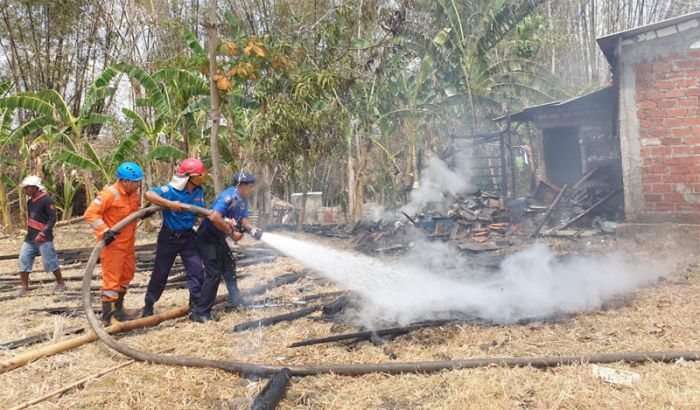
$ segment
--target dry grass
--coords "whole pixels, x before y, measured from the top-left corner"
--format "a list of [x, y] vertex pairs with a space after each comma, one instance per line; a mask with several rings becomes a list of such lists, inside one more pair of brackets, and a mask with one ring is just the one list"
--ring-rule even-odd
[[[543, 370], [529, 368], [509, 369], [496, 367], [425, 374], [394, 375], [373, 374], [357, 377], [327, 375], [295, 378], [279, 408], [359, 409], [374, 408], [400, 409], [431, 408], [623, 408], [700, 408], [700, 363], [679, 362], [672, 364], [608, 365], [640, 373], [642, 380], [630, 387], [608, 384], [593, 377], [589, 365], [568, 366]], [[700, 350], [700, 267], [688, 264], [667, 281], [639, 291], [620, 304], [606, 310], [582, 314], [559, 322], [504, 326], [453, 326], [421, 330], [386, 342], [402, 361], [438, 360], [478, 357], [538, 356], [631, 351]], [[231, 333], [234, 324], [291, 310], [287, 307], [248, 310], [229, 314], [220, 313], [221, 321], [205, 325], [193, 324], [183, 318], [156, 327], [119, 336], [120, 340], [130, 346], [154, 352], [173, 347], [175, 353], [216, 359], [254, 361], [274, 364], [369, 363], [390, 361], [382, 350], [365, 341], [355, 345], [331, 344], [289, 349], [285, 345], [298, 340], [354, 330], [350, 327], [303, 319], [253, 331]], [[135, 363], [91, 382], [60, 397], [43, 402], [38, 408], [184, 409], [195, 408], [247, 408], [266, 381], [249, 380], [219, 370], [184, 368]], [[93, 343], [0, 375], [2, 407], [10, 407], [129, 359], [99, 343]], [[9, 341], [53, 328], [84, 325], [84, 318], [65, 318], [29, 312], [27, 308], [66, 305], [70, 302], [54, 303], [50, 283], [22, 299], [0, 302], [2, 341]], [[323, 281], [308, 277], [300, 281], [271, 291], [268, 296], [292, 302], [302, 295], [339, 290]], [[277, 262], [243, 269], [252, 276], [239, 281], [243, 289], [303, 266], [282, 257]], [[93, 239], [79, 228], [61, 228], [56, 242], [59, 248], [91, 245]], [[167, 290], [156, 308], [161, 311], [187, 302], [187, 290]], [[22, 238], [0, 239], [2, 253], [17, 253]], [[126, 306], [137, 309], [142, 305], [143, 291], [129, 293]], [[2, 361], [33, 348], [29, 347], [0, 353]], [[16, 270], [16, 261], [0, 261], [0, 272]], [[334, 246], [347, 247], [347, 242], [305, 236]], [[140, 236], [141, 243], [154, 240], [153, 233]], [[148, 275], [140, 273], [134, 282], [146, 283]], [[72, 270], [65, 275], [77, 275], [83, 272]], [[32, 277], [50, 277], [42, 272]], [[70, 286], [77, 290], [77, 281]]]

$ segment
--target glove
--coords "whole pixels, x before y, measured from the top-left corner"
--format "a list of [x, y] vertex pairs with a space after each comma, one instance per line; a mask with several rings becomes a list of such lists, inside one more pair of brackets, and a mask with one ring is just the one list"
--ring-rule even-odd
[[103, 238], [105, 245], [106, 246], [107, 246], [113, 242], [118, 234], [119, 233], [111, 230], [109, 230], [104, 233]]
[[45, 242], [46, 240], [46, 235], [45, 231], [40, 231], [35, 238], [35, 242], [38, 244], [41, 244]]
[[260, 228], [256, 227], [252, 227], [249, 231], [249, 233], [254, 239], [259, 240], [260, 240], [263, 234], [263, 230]]

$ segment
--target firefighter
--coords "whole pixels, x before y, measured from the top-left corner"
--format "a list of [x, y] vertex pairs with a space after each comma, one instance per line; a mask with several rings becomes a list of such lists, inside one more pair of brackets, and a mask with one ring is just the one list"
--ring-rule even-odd
[[188, 301], [191, 308], [199, 298], [203, 277], [202, 261], [195, 242], [196, 233], [193, 229], [196, 219], [196, 214], [186, 211], [186, 205], [192, 205], [204, 207], [204, 193], [202, 188], [207, 176], [204, 164], [199, 159], [189, 158], [182, 161], [176, 174], [168, 185], [150, 190], [145, 194], [145, 198], [151, 203], [162, 207], [163, 224], [158, 236], [155, 263], [148, 286], [144, 302], [143, 317], [152, 316], [154, 304], [158, 301], [164, 290], [170, 270], [178, 254], [186, 268], [187, 283], [190, 296]]
[[102, 269], [102, 286], [100, 290], [102, 305], [102, 316], [103, 322], [106, 326], [130, 319], [123, 310], [124, 298], [129, 284], [134, 277], [135, 269], [135, 255], [134, 248], [137, 222], [133, 221], [117, 233], [110, 228], [140, 208], [140, 189], [144, 174], [139, 165], [133, 162], [126, 162], [119, 165], [116, 174], [117, 181], [99, 192], [96, 198], [87, 209], [84, 214], [85, 221], [89, 223], [94, 230], [98, 240], [104, 239], [105, 247], [101, 250], [100, 258]]
[[251, 173], [241, 172], [234, 175], [233, 180], [233, 186], [222, 192], [216, 199], [211, 208], [212, 212], [200, 225], [197, 235], [197, 245], [204, 265], [204, 279], [199, 299], [193, 308], [189, 318], [193, 321], [203, 323], [213, 320], [211, 314], [220, 281], [223, 275], [229, 294], [229, 309], [235, 308], [244, 304], [237, 285], [235, 261], [225, 239], [230, 236], [234, 241], [240, 240], [243, 235], [242, 230], [246, 230], [254, 237], [259, 239], [262, 231], [252, 225], [248, 217], [248, 199], [251, 195], [255, 187], [255, 178]]
[[53, 272], [57, 282], [54, 291], [65, 291], [65, 284], [61, 272], [53, 242], [53, 228], [57, 220], [56, 209], [51, 198], [47, 193], [39, 177], [35, 176], [27, 176], [21, 183], [24, 192], [29, 198], [27, 202], [27, 232], [19, 254], [19, 259], [21, 286], [18, 296], [25, 296], [29, 291], [29, 274], [31, 273], [35, 257], [40, 254], [42, 258], [43, 267], [48, 272]]

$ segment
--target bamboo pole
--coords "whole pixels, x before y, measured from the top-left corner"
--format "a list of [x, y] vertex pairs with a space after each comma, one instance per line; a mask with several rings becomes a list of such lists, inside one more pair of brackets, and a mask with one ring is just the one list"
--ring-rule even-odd
[[[43, 357], [60, 353], [79, 347], [85, 344], [90, 343], [98, 339], [97, 335], [93, 332], [90, 333], [30, 351], [0, 363], [0, 374], [21, 367], [37, 360]], [[120, 323], [103, 329], [108, 333], [113, 334], [141, 328], [155, 326], [164, 321], [181, 317], [186, 315], [189, 311], [189, 306], [182, 306], [148, 317]], [[306, 272], [296, 272], [281, 276], [268, 283], [256, 286], [247, 291], [242, 292], [243, 296], [250, 296], [260, 294], [270, 289], [294, 282], [304, 276]], [[226, 301], [228, 297], [228, 294], [218, 295], [215, 301], [216, 304]]]
[[[99, 339], [94, 332], [90, 333], [30, 351], [0, 363], [0, 374], [28, 364], [47, 356], [70, 350]], [[110, 334], [113, 334], [146, 327], [154, 326], [164, 321], [185, 316], [189, 311], [189, 306], [183, 306], [148, 317], [136, 319], [131, 321], [124, 322], [110, 326], [104, 329]], [[222, 295], [217, 298], [217, 303], [226, 300], [227, 295]]]

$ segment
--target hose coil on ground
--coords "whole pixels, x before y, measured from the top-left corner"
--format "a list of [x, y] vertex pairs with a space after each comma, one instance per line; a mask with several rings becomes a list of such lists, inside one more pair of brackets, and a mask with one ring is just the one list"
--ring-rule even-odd
[[[291, 366], [235, 361], [225, 361], [183, 356], [157, 354], [138, 350], [127, 346], [117, 340], [104, 330], [92, 307], [90, 289], [92, 275], [104, 243], [100, 240], [95, 247], [86, 265], [81, 289], [83, 306], [89, 325], [101, 341], [114, 350], [136, 360], [168, 365], [215, 368], [244, 375], [269, 376], [288, 368], [292, 375], [300, 376], [330, 373], [346, 375], [359, 375], [376, 372], [393, 374], [402, 373], [425, 373], [451, 369], [473, 368], [497, 365], [507, 367], [529, 367], [542, 368], [583, 363], [608, 363], [617, 362], [638, 363], [650, 361], [673, 362], [681, 359], [692, 361], [700, 359], [700, 351], [680, 352], [676, 351], [662, 352], [632, 352], [568, 356], [504, 358], [464, 359], [442, 361], [400, 362], [369, 364], [336, 364]], [[157, 205], [138, 210], [111, 228], [117, 232], [138, 218], [151, 211], [161, 210]], [[211, 211], [200, 207], [190, 206], [190, 211], [206, 216]]]

